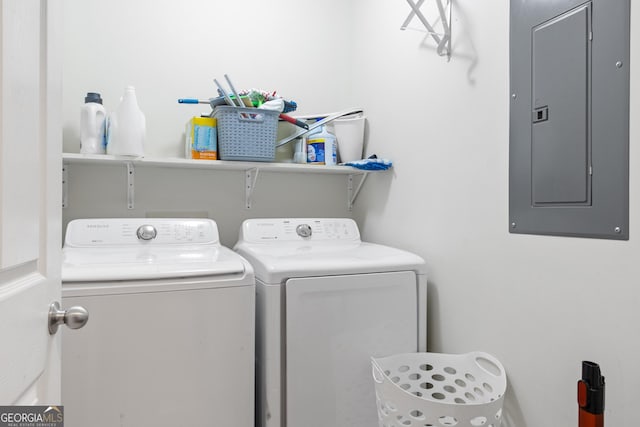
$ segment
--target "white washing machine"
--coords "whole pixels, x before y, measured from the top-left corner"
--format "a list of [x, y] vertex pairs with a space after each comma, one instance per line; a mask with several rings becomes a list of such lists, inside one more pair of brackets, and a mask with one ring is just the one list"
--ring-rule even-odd
[[357, 225], [352, 219], [252, 219], [244, 222], [235, 249], [253, 265], [256, 276], [256, 331], [257, 385], [256, 414], [258, 427], [372, 427], [378, 425], [374, 384], [372, 380], [370, 358], [408, 352], [426, 351], [426, 267], [423, 258], [405, 251], [361, 241]]
[[220, 245], [216, 222], [206, 219], [98, 219], [76, 220], [69, 223], [63, 248], [62, 295], [63, 305], [82, 305], [89, 311], [89, 321], [83, 329], [63, 334], [62, 394], [66, 427], [161, 427], [218, 425], [241, 427], [254, 427], [255, 289], [253, 270], [248, 262], [229, 249]]

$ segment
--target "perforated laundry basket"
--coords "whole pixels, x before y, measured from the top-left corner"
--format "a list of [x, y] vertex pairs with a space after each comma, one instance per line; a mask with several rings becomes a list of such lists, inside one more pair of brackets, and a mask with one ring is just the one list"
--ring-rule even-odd
[[464, 354], [416, 353], [400, 354], [384, 358], [372, 358], [372, 373], [374, 378], [379, 422], [379, 427], [481, 427], [499, 427], [502, 419], [502, 408], [506, 386], [506, 374], [502, 365], [495, 357], [483, 352], [473, 352]]

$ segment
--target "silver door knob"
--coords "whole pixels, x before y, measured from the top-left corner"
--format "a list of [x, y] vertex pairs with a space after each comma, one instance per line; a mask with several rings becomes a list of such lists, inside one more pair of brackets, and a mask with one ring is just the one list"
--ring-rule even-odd
[[77, 306], [72, 307], [67, 310], [61, 310], [59, 302], [53, 302], [50, 306], [48, 318], [48, 329], [50, 334], [52, 335], [56, 333], [59, 325], [64, 324], [71, 329], [78, 329], [83, 327], [88, 322], [89, 314], [85, 307]]

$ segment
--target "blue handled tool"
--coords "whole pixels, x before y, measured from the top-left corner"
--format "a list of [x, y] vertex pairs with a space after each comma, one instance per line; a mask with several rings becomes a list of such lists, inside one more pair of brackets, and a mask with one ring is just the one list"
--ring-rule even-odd
[[178, 99], [178, 103], [189, 104], [208, 104], [211, 102], [208, 100], [203, 100], [186, 98], [184, 99]]
[[207, 100], [202, 99], [184, 98], [178, 99], [178, 103], [185, 104], [209, 104], [213, 110], [214, 106], [222, 105], [226, 104], [225, 98], [221, 96], [216, 98], [211, 98]]

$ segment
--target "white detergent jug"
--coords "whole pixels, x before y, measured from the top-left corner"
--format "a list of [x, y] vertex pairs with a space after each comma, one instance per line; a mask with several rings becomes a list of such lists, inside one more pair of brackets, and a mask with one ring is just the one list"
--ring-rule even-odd
[[337, 150], [336, 137], [327, 131], [324, 126], [319, 126], [319, 132], [311, 132], [307, 138], [307, 163], [313, 164], [332, 165], [336, 165]]
[[85, 103], [81, 109], [80, 120], [80, 153], [85, 154], [105, 154], [105, 127], [106, 111], [102, 104], [102, 100], [99, 93], [88, 92], [85, 98]]
[[138, 105], [134, 86], [128, 86], [125, 90], [125, 92], [117, 109], [109, 115], [108, 121], [106, 154], [116, 155], [137, 156], [144, 156], [144, 143], [146, 132], [146, 122], [145, 117]]

